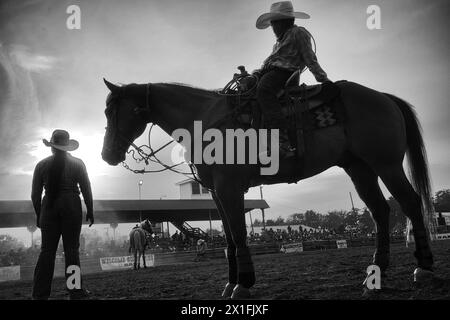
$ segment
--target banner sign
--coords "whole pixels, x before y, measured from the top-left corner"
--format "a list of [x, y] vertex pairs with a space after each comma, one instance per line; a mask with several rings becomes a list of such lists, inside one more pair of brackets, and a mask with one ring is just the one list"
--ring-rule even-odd
[[336, 240], [336, 244], [338, 249], [347, 248], [347, 241], [345, 240]]
[[450, 233], [445, 233], [441, 234], [435, 234], [436, 238], [436, 240], [450, 240]]
[[[100, 265], [102, 270], [105, 271], [114, 270], [129, 269], [133, 268], [134, 264], [134, 256], [123, 256], [121, 257], [104, 257], [100, 258]], [[147, 267], [154, 267], [154, 254], [146, 254], [145, 257]], [[142, 256], [140, 262], [141, 267], [143, 267], [143, 261]]]
[[5, 281], [21, 280], [20, 279], [20, 265], [18, 265], [16, 266], [0, 267], [0, 282]]
[[300, 241], [300, 243], [296, 243], [286, 244], [282, 245], [280, 251], [286, 253], [303, 252], [303, 245]]

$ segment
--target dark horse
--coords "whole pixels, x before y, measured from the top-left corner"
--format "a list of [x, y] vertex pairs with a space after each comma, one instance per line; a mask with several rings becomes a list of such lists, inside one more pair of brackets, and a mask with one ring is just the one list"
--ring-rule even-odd
[[[353, 82], [341, 82], [339, 86], [346, 116], [345, 124], [315, 131], [312, 136], [313, 143], [301, 164], [294, 158], [280, 159], [278, 174], [261, 176], [259, 165], [195, 164], [197, 172], [203, 184], [212, 190], [212, 195], [222, 219], [228, 245], [227, 250], [229, 269], [229, 280], [221, 296], [235, 298], [245, 298], [250, 296], [250, 289], [255, 283], [255, 272], [250, 252], [246, 242], [247, 238], [244, 211], [244, 193], [251, 187], [263, 184], [290, 183], [316, 175], [333, 166], [341, 166], [351, 178], [360, 197], [370, 210], [377, 227], [376, 250], [373, 259], [374, 264], [379, 266], [383, 275], [388, 266], [390, 250], [389, 223], [390, 208], [379, 187], [378, 178], [382, 180], [395, 199], [400, 203], [402, 210], [411, 221], [416, 245], [415, 255], [418, 263], [417, 273], [432, 275], [433, 256], [429, 244], [428, 232], [424, 218], [430, 218], [432, 207], [426, 153], [422, 138], [420, 126], [413, 109], [408, 103], [394, 96], [376, 91]], [[148, 122], [156, 124], [170, 135], [177, 129], [184, 128], [194, 137], [194, 121], [202, 121], [204, 128], [234, 128], [232, 120], [224, 122], [232, 107], [226, 97], [214, 91], [209, 91], [184, 85], [168, 83], [116, 85], [104, 80], [110, 91], [106, 101], [107, 126], [102, 153], [102, 157], [109, 165], [116, 165], [124, 161], [126, 153], [132, 142], [143, 133]], [[402, 165], [406, 153], [408, 155], [412, 184], [408, 180]]]
[[149, 242], [148, 239], [153, 232], [150, 221], [147, 219], [135, 227], [130, 231], [129, 237], [130, 245], [129, 249], [129, 253], [133, 253], [134, 257], [134, 270], [140, 269], [140, 260], [142, 255], [144, 269], [145, 267], [146, 269], [145, 250]]

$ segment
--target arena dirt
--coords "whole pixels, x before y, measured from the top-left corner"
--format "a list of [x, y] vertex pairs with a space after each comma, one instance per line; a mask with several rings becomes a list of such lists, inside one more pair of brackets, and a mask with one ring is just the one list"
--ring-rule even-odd
[[[436, 241], [431, 245], [435, 256], [435, 269], [436, 279], [427, 287], [417, 288], [413, 282], [413, 272], [415, 268], [415, 259], [413, 255], [413, 248], [407, 248], [403, 245], [391, 246], [391, 266], [387, 274], [387, 278], [382, 280], [382, 290], [378, 293], [365, 298], [362, 294], [362, 286], [365, 270], [370, 263], [374, 248], [368, 247], [286, 254], [254, 255], [257, 283], [253, 289], [254, 299], [281, 299], [286, 300], [309, 299], [430, 299], [450, 299], [450, 241]], [[84, 276], [83, 282], [91, 294], [92, 299], [218, 299], [227, 280], [227, 263], [225, 258], [198, 261], [181, 265], [161, 266], [147, 269], [98, 273]], [[18, 281], [16, 282], [0, 283], [0, 299], [30, 299], [31, 281]], [[65, 283], [64, 279], [54, 279], [51, 299], [67, 299], [67, 294], [64, 288]]]

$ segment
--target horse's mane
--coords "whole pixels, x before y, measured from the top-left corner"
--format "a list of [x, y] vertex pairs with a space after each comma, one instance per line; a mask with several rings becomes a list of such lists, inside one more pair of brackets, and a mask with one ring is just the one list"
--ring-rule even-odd
[[178, 86], [196, 90], [200, 93], [204, 93], [207, 92], [216, 95], [219, 93], [216, 93], [222, 89], [208, 89], [202, 88], [188, 84], [176, 82], [169, 82], [167, 83], [162, 83], [162, 84]]
[[[199, 87], [184, 83], [176, 82], [165, 82], [161, 83], [154, 83], [152, 84], [157, 84], [173, 86], [182, 87], [196, 90], [199, 94], [202, 93], [210, 93], [214, 95], [218, 95], [218, 92], [223, 89], [222, 88], [216, 89], [207, 89]], [[119, 83], [116, 85], [122, 88], [131, 88], [139, 86], [139, 84], [135, 83], [123, 84], [125, 83]]]

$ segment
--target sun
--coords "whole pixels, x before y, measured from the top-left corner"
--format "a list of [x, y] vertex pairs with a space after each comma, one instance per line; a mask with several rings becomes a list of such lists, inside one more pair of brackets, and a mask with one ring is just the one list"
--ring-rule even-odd
[[86, 166], [88, 172], [90, 176], [99, 176], [107, 174], [110, 172], [111, 168], [101, 157], [101, 152], [103, 145], [103, 134], [97, 134], [87, 135], [80, 133], [74, 132], [73, 137], [78, 140], [80, 144], [79, 148], [71, 153], [74, 156], [82, 159]]

